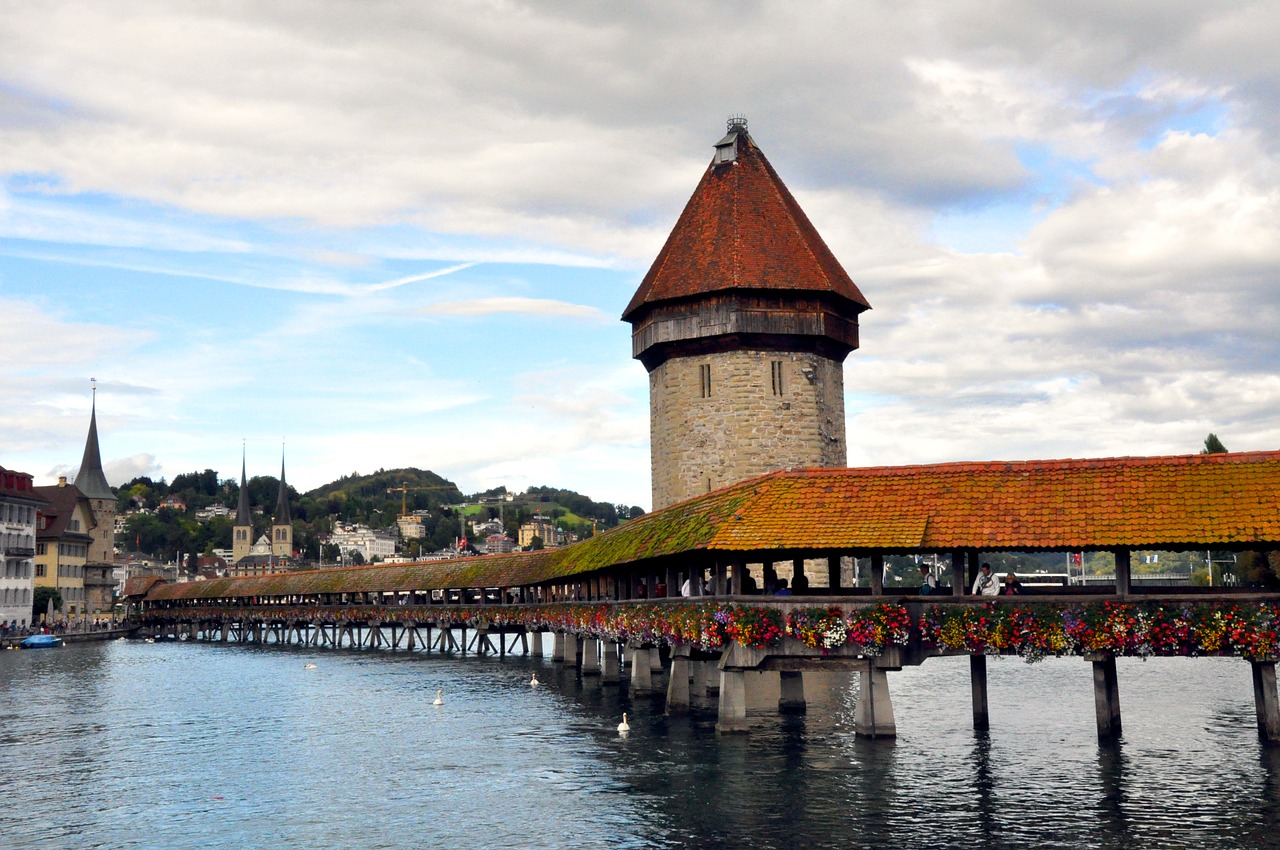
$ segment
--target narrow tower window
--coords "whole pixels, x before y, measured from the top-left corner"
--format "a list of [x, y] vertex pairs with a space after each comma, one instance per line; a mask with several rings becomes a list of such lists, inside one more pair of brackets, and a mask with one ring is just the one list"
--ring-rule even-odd
[[701, 398], [709, 398], [711, 395], [711, 369], [710, 364], [701, 364], [699, 367]]
[[771, 370], [772, 394], [775, 396], [783, 396], [783, 362], [774, 360], [770, 362]]

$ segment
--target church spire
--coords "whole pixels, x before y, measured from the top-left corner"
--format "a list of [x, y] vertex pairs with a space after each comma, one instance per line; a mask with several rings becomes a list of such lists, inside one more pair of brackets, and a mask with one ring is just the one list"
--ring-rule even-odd
[[285, 466], [282, 446], [282, 452], [281, 473], [279, 481], [279, 488], [277, 504], [275, 510], [273, 525], [289, 525], [291, 521], [289, 509], [287, 489], [285, 474]]
[[91, 419], [83, 457], [74, 484], [84, 495], [92, 499], [114, 500], [115, 496], [106, 480], [102, 467], [96, 422], [96, 379], [92, 379], [93, 401], [91, 407]]
[[235, 526], [251, 526], [252, 522], [247, 484], [245, 457], [244, 449], [242, 447], [242, 475], [240, 485], [238, 505]]

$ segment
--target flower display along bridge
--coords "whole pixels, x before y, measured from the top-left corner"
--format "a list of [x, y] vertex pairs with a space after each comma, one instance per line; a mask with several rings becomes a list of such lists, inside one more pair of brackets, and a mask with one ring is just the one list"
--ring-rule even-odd
[[[555, 635], [554, 659], [611, 683], [629, 669], [630, 686], [642, 693], [654, 688], [654, 673], [666, 672], [668, 711], [680, 711], [698, 696], [717, 698], [721, 731], [743, 730], [748, 712], [768, 704], [799, 709], [814, 680], [837, 670], [861, 675], [856, 717], [859, 734], [894, 735], [895, 728], [887, 672], [950, 653], [970, 656], [975, 726], [987, 725], [986, 661], [990, 654], [1011, 654], [1032, 662], [1048, 655], [1081, 657], [1093, 664], [1099, 736], [1109, 738], [1120, 732], [1117, 656], [1234, 655], [1252, 664], [1259, 731], [1265, 740], [1280, 741], [1275, 678], [1277, 592], [1269, 587], [1200, 588], [1135, 585], [1128, 564], [1134, 549], [1252, 552], [1263, 565], [1280, 546], [1280, 452], [792, 471], [766, 475], [656, 511], [584, 542], [560, 549], [429, 563], [320, 570], [176, 584], [134, 579], [126, 589], [134, 623], [160, 634], [210, 639], [429, 651], [540, 652], [543, 634]], [[1111, 552], [1116, 568], [1113, 587], [1027, 587], [1023, 595], [993, 599], [966, 595], [983, 554], [1004, 551]], [[917, 588], [885, 587], [882, 560], [891, 553], [936, 555], [946, 564], [940, 594], [920, 596]], [[761, 595], [786, 581], [790, 595]], [[867, 574], [855, 582], [851, 567]]]

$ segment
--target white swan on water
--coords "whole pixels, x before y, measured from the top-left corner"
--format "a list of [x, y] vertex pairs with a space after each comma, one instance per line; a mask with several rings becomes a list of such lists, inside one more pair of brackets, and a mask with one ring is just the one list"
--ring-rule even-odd
[[305, 670], [310, 670], [317, 669], [317, 666], [313, 663], [306, 663], [303, 668]]
[[534, 672], [530, 681], [529, 684], [532, 687], [536, 687], [541, 684], [537, 677], [536, 672]]
[[624, 712], [622, 721], [618, 725], [616, 730], [620, 733], [625, 733], [630, 731], [630, 726], [628, 722], [628, 715]]
[[438, 689], [437, 695], [434, 701], [433, 700], [433, 705], [440, 706], [444, 704], [442, 697], [443, 691]]

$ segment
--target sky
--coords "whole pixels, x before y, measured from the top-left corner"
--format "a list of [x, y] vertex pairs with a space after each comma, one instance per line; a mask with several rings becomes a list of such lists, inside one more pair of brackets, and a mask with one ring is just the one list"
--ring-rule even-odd
[[1232, 451], [1280, 449], [1280, 50], [1280, 4], [1179, 2], [561, 2], [141, 2], [6, 2], [0, 57], [0, 464], [51, 484], [80, 465], [95, 381], [99, 438], [109, 483], [215, 468], [223, 476], [277, 475], [283, 451], [290, 484], [304, 492], [344, 475], [410, 466], [436, 471], [468, 491], [550, 484], [607, 501], [650, 507], [647, 379], [620, 315], [706, 168], [729, 114], [746, 114], [752, 135], [874, 309], [861, 316], [861, 347], [845, 361], [849, 466], [1196, 453], [1211, 431]]

